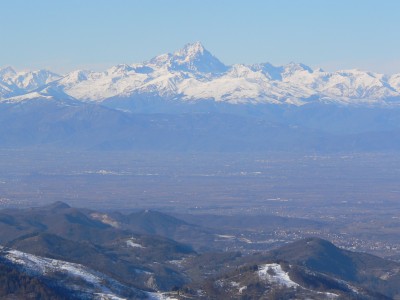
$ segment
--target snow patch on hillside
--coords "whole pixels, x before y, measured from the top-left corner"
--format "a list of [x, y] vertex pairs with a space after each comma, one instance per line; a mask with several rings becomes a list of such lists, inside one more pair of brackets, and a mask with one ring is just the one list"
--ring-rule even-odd
[[142, 249], [146, 248], [140, 244], [137, 243], [136, 240], [137, 239], [131, 238], [126, 241], [127, 246], [134, 248], [144, 248]]
[[120, 225], [116, 220], [112, 219], [109, 215], [105, 214], [97, 213], [93, 213], [89, 215], [93, 218], [93, 219], [98, 220], [103, 223], [111, 226], [115, 228], [119, 228], [120, 226]]
[[148, 293], [147, 295], [149, 300], [177, 300], [179, 299], [170, 294], [172, 293]]
[[258, 274], [261, 279], [270, 281], [271, 282], [288, 287], [297, 287], [300, 285], [295, 282], [291, 280], [287, 272], [286, 272], [281, 268], [280, 264], [274, 263], [271, 264], [266, 264], [260, 267], [258, 271]]
[[315, 293], [324, 297], [323, 299], [335, 299], [340, 296], [334, 293], [326, 292], [321, 292], [308, 289], [291, 280], [289, 274], [283, 270], [279, 263], [271, 263], [270, 264], [266, 264], [259, 267], [258, 274], [261, 280], [266, 280], [271, 283], [275, 283], [279, 285], [291, 288], [291, 287], [296, 288], [296, 287]]
[[98, 300], [127, 300], [127, 298], [123, 298], [116, 296], [112, 294], [99, 293], [95, 293], [94, 297], [96, 297], [93, 299]]

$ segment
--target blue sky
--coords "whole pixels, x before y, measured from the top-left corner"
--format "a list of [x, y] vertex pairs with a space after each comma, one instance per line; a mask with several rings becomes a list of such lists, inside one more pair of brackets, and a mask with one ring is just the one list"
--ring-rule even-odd
[[237, 0], [145, 0], [141, 1], [129, 0], [34, 0], [4, 0], [0, 5], [0, 66], [12, 65], [17, 69], [47, 68], [60, 72], [81, 68], [103, 69], [115, 64], [140, 62], [162, 53], [171, 52], [187, 43], [199, 40], [209, 50], [226, 64], [241, 63], [268, 62], [278, 65], [293, 61], [330, 70], [353, 68], [389, 73], [400, 73], [400, 0], [375, 1], [369, 0], [277, 0], [273, 1]]

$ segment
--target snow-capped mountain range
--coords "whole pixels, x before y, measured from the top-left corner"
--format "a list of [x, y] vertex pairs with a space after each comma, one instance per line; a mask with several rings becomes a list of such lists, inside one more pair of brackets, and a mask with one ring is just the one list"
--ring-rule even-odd
[[313, 102], [358, 105], [380, 105], [387, 106], [400, 104], [400, 73], [389, 76], [382, 74], [357, 70], [347, 70], [332, 72], [326, 72], [320, 69], [312, 69], [302, 64], [290, 63], [284, 66], [274, 66], [268, 63], [263, 63], [250, 65], [238, 64], [227, 66], [209, 52], [198, 42], [187, 45], [171, 54], [163, 54], [142, 63], [116, 65], [102, 72], [78, 70], [62, 75], [45, 70], [16, 72], [10, 67], [0, 69], [0, 102], [27, 101], [38, 98], [62, 100], [71, 99], [87, 102], [106, 103], [111, 100], [132, 101], [139, 99], [158, 99], [192, 103], [204, 100], [234, 104], [285, 104], [299, 106]]

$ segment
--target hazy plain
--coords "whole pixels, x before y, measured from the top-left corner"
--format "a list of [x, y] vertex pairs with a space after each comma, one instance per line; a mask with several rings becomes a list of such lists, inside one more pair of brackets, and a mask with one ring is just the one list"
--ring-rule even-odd
[[[385, 256], [399, 255], [400, 230], [398, 204], [400, 197], [400, 155], [387, 153], [345, 153], [332, 155], [304, 154], [283, 154], [185, 153], [89, 152], [54, 152], [35, 150], [2, 150], [0, 154], [0, 208], [37, 206], [56, 201], [63, 201], [73, 206], [104, 210], [136, 211], [143, 209], [151, 209], [181, 216], [190, 215], [220, 215], [231, 216], [232, 220], [263, 215], [267, 218], [272, 215], [318, 221], [317, 225], [299, 229], [294, 224], [280, 225], [271, 231], [266, 228], [254, 228], [243, 226], [239, 232], [249, 241], [240, 245], [240, 250], [261, 248], [255, 244], [268, 240], [288, 241], [307, 236], [322, 236], [346, 248], [366, 251]], [[239, 231], [232, 226], [231, 233]]]

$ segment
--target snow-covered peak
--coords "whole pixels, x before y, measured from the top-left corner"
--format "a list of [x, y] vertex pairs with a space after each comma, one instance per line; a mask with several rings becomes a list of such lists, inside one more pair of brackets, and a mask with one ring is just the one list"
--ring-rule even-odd
[[282, 80], [282, 73], [284, 69], [282, 66], [275, 66], [269, 63], [262, 63], [258, 64], [254, 64], [250, 66], [254, 71], [260, 71], [264, 74], [269, 78], [273, 80]]
[[160, 55], [150, 60], [147, 64], [149, 67], [166, 68], [170, 71], [181, 71], [196, 74], [202, 73], [207, 74], [223, 73], [229, 68], [225, 65], [214, 56], [199, 42], [188, 44], [181, 49], [177, 50], [173, 54], [169, 53]]
[[132, 67], [126, 64], [120, 64], [115, 66], [114, 66], [107, 70], [109, 71], [106, 71], [110, 74], [120, 75], [124, 75], [134, 70]]
[[61, 76], [47, 70], [39, 70], [35, 71], [27, 71], [19, 72], [14, 76], [13, 81], [18, 88], [31, 91], [40, 87], [53, 81], [61, 78]]
[[7, 67], [0, 70], [0, 98], [4, 99], [7, 98], [25, 94], [33, 91], [44, 86], [49, 83], [59, 79], [61, 76], [52, 72], [47, 70], [27, 71], [21, 71], [17, 72], [11, 67]]
[[207, 50], [203, 46], [199, 41], [194, 43], [185, 45], [183, 48], [174, 52], [171, 58], [171, 68], [175, 70], [192, 72], [207, 73], [221, 73], [227, 70], [227, 67]]
[[14, 76], [16, 75], [16, 71], [10, 66], [6, 66], [8, 67], [0, 68], [0, 79], [2, 79], [7, 77]]
[[152, 66], [158, 67], [169, 66], [172, 55], [173, 54], [167, 53], [166, 54], [162, 54], [157, 56], [153, 58], [148, 62], [145, 64], [150, 65], [154, 65]]
[[88, 79], [88, 75], [92, 72], [84, 70], [77, 70], [72, 72], [71, 72], [64, 76], [61, 80], [62, 83], [66, 85], [76, 83], [87, 80]]
[[195, 42], [186, 44], [183, 48], [178, 50], [174, 52], [174, 55], [180, 57], [185, 57], [189, 60], [190, 60], [202, 55], [207, 51], [201, 43], [202, 42], [197, 41]]
[[400, 93], [400, 73], [396, 74], [395, 74], [391, 76], [390, 77], [388, 81], [392, 88], [393, 88], [398, 92]]
[[11, 86], [14, 85], [21, 89], [32, 90], [41, 86], [57, 79], [61, 78], [61, 76], [52, 72], [47, 70], [25, 71], [21, 71], [17, 72], [11, 67], [7, 67], [0, 70], [0, 80], [7, 84]]
[[250, 66], [252, 70], [256, 71], [260, 71], [266, 75], [269, 78], [273, 80], [281, 81], [304, 72], [309, 73], [315, 72], [309, 67], [303, 64], [299, 63], [290, 62], [289, 64], [282, 66], [275, 66], [269, 63], [254, 64]]
[[261, 71], [263, 70], [258, 70], [246, 65], [242, 64], [236, 64], [231, 67], [227, 73], [228, 77], [229, 76], [240, 78], [259, 79], [264, 79], [264, 80], [270, 76], [265, 77], [266, 75]]
[[292, 76], [297, 73], [300, 72], [305, 72], [312, 73], [313, 71], [311, 68], [305, 65], [304, 64], [291, 62], [283, 67], [283, 71], [282, 76], [284, 78]]

